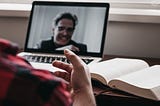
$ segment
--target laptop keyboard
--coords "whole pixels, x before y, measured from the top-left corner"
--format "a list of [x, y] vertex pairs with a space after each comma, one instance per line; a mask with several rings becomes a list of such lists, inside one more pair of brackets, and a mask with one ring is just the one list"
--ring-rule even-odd
[[[57, 60], [68, 63], [70, 62], [64, 57], [57, 57], [59, 56], [55, 57], [47, 56], [43, 56], [29, 55], [24, 55], [26, 56], [22, 56], [30, 62], [35, 62], [46, 63], [50, 63], [50, 65], [53, 61]], [[94, 60], [92, 59], [81, 59], [87, 64], [88, 64]]]

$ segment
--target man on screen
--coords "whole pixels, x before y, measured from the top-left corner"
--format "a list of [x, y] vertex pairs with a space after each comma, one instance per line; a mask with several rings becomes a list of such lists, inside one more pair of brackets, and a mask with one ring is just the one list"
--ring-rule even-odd
[[54, 19], [52, 27], [53, 34], [52, 38], [48, 40], [44, 40], [39, 44], [37, 46], [38, 49], [50, 51], [57, 50], [62, 50], [66, 49], [66, 48], [71, 50], [75, 52], [87, 52], [87, 46], [85, 44], [74, 42], [76, 41], [71, 40], [73, 34], [75, 29], [76, 24], [77, 26], [77, 20], [78, 22], [76, 15], [72, 15], [71, 13], [66, 12], [64, 13], [58, 14]]

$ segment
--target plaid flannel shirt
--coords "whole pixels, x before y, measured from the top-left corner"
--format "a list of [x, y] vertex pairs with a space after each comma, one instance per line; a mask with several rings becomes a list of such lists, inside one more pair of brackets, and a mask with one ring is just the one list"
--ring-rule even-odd
[[70, 106], [72, 103], [71, 97], [69, 93], [69, 92], [66, 91], [66, 85], [56, 77], [48, 71], [45, 70], [35, 69], [25, 60], [22, 58], [15, 55], [18, 53], [18, 47], [14, 44], [6, 40], [0, 38], [0, 106]]

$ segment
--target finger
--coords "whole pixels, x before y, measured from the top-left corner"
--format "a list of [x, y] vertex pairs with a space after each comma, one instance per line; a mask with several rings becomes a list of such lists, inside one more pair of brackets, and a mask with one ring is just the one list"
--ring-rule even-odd
[[70, 82], [70, 74], [66, 72], [63, 72], [57, 71], [52, 74], [58, 77], [62, 78], [68, 82]]
[[71, 65], [60, 61], [53, 61], [52, 65], [55, 67], [62, 69], [68, 72], [69, 73], [71, 73], [73, 68], [72, 67]]
[[82, 58], [79, 57], [74, 53], [68, 49], [65, 49], [64, 52], [65, 55], [70, 62], [71, 62], [73, 66], [77, 66], [78, 64], [78, 66], [82, 64], [86, 64], [80, 59]]

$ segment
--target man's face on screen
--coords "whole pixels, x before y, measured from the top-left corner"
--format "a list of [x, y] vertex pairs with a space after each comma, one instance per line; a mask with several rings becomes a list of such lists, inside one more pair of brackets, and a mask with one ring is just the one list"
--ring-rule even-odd
[[54, 42], [57, 44], [62, 46], [67, 44], [68, 42], [69, 44], [69, 40], [70, 41], [74, 30], [73, 25], [73, 21], [69, 19], [63, 19], [59, 21], [57, 25], [53, 30], [54, 38]]

